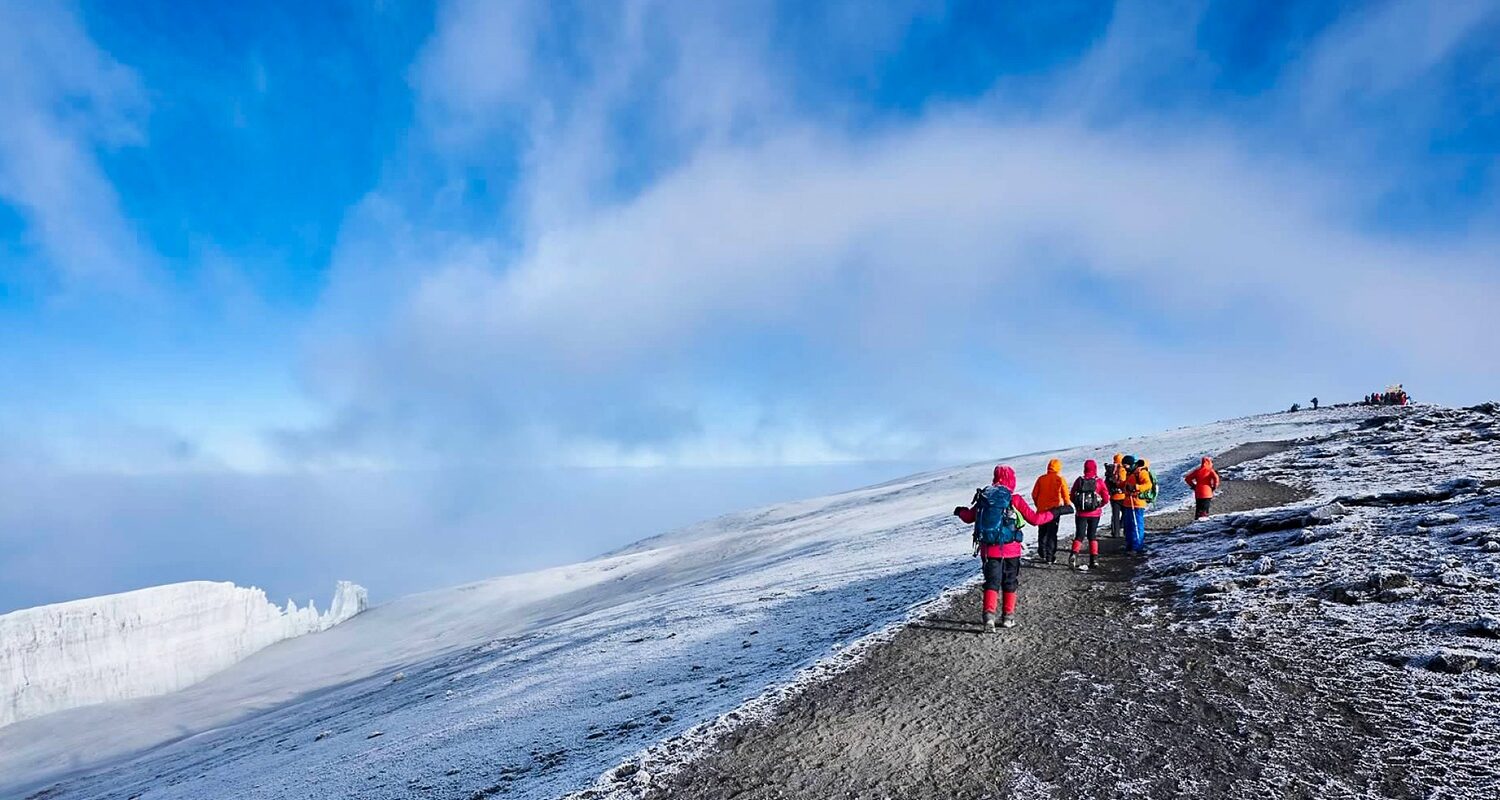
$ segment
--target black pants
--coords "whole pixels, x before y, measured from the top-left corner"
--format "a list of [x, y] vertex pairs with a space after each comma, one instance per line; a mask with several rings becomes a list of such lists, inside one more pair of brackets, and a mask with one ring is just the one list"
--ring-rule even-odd
[[1018, 590], [1020, 571], [1020, 557], [1010, 558], [987, 558], [983, 560], [982, 568], [984, 580], [983, 589], [1005, 592], [1014, 592]]
[[1125, 512], [1123, 505], [1123, 500], [1114, 500], [1112, 499], [1110, 503], [1111, 512], [1110, 529], [1110, 538], [1117, 538], [1121, 535], [1123, 524], [1123, 516]]
[[1038, 546], [1040, 560], [1047, 563], [1054, 562], [1056, 558], [1057, 542], [1059, 527], [1059, 522], [1055, 521], [1038, 526]]
[[1075, 516], [1075, 541], [1095, 541], [1097, 538], [1100, 517], [1093, 517]]
[[1212, 502], [1212, 498], [1198, 498], [1196, 501], [1196, 516], [1200, 518], [1208, 516], [1210, 512], [1210, 507]]

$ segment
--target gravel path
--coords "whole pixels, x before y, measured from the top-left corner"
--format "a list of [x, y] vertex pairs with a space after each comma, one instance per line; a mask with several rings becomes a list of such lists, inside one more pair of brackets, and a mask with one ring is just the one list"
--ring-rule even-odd
[[[838, 679], [812, 686], [766, 722], [740, 728], [648, 796], [658, 798], [942, 798], [1175, 796], [1264, 797], [1269, 786], [1284, 790], [1275, 796], [1316, 796], [1331, 787], [1369, 782], [1354, 775], [1357, 759], [1344, 743], [1299, 736], [1303, 720], [1348, 717], [1350, 727], [1362, 724], [1336, 697], [1316, 696], [1294, 684], [1245, 675], [1244, 662], [1272, 659], [1255, 641], [1229, 641], [1181, 635], [1154, 605], [1130, 598], [1133, 563], [1117, 554], [1121, 541], [1105, 539], [1101, 569], [1089, 572], [1029, 566], [1022, 573], [1018, 627], [991, 636], [981, 632], [978, 585], [947, 608], [908, 627]], [[1281, 503], [1302, 496], [1294, 489], [1262, 480], [1233, 482], [1224, 495], [1226, 510]], [[1259, 445], [1226, 455], [1236, 458], [1275, 451]], [[1258, 755], [1279, 738], [1275, 765]]]
[[[1214, 499], [1212, 512], [1215, 516], [1286, 505], [1306, 499], [1311, 496], [1310, 492], [1275, 482], [1257, 479], [1239, 480], [1223, 478], [1219, 492]], [[1193, 521], [1192, 508], [1151, 515], [1147, 521], [1147, 532], [1172, 530]]]

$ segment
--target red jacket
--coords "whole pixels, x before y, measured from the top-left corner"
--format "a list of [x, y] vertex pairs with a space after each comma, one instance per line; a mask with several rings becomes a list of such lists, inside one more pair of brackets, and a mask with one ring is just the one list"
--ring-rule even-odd
[[[994, 470], [992, 485], [1004, 486], [1012, 492], [1011, 505], [1025, 521], [1033, 525], [1041, 525], [1052, 521], [1054, 517], [1050, 511], [1036, 511], [1026, 502], [1025, 498], [1015, 491], [1016, 477], [1013, 468], [1007, 465], [998, 465]], [[1009, 558], [1022, 556], [1023, 543], [1018, 541], [1004, 544], [985, 545], [983, 554], [984, 558]]]
[[1213, 467], [1212, 458], [1206, 457], [1202, 459], [1201, 466], [1184, 476], [1185, 483], [1194, 490], [1195, 497], [1199, 499], [1208, 499], [1213, 497], [1220, 484], [1219, 476]]

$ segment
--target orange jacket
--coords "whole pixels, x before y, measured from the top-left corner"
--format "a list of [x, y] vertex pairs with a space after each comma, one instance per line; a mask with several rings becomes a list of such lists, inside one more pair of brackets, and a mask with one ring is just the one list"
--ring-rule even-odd
[[1154, 481], [1150, 472], [1148, 460], [1142, 459], [1135, 470], [1130, 473], [1127, 478], [1127, 507], [1142, 509], [1149, 507], [1149, 503], [1139, 496], [1154, 487]]
[[1067, 481], [1062, 475], [1062, 462], [1056, 458], [1048, 462], [1048, 472], [1036, 480], [1031, 495], [1035, 507], [1039, 510], [1050, 510], [1056, 507], [1069, 504], [1069, 485]]
[[1204, 457], [1201, 466], [1184, 476], [1184, 480], [1189, 487], [1193, 488], [1196, 499], [1211, 499], [1221, 482], [1218, 474], [1213, 467], [1212, 458]]
[[1123, 501], [1125, 497], [1124, 483], [1125, 471], [1122, 463], [1123, 459], [1123, 454], [1117, 453], [1113, 457], [1113, 469], [1120, 482], [1111, 488], [1110, 500], [1115, 501]]

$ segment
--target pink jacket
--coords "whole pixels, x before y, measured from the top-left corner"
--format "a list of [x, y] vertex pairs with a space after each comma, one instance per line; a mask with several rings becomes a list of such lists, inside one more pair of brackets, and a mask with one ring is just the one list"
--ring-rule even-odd
[[[1054, 517], [1050, 511], [1034, 511], [1023, 496], [1015, 491], [1016, 477], [1013, 468], [1007, 465], [1000, 465], [995, 467], [992, 485], [1003, 486], [1012, 491], [1011, 506], [1031, 525], [1041, 525], [1052, 521]], [[984, 558], [1006, 558], [1021, 557], [1024, 543], [1018, 541], [999, 545], [985, 545], [983, 554]]]
[[1076, 512], [1078, 517], [1089, 518], [1099, 518], [1109, 503], [1110, 493], [1106, 484], [1098, 475], [1097, 463], [1093, 460], [1087, 460], [1084, 465], [1083, 479], [1093, 478], [1096, 482], [1096, 491], [1106, 503], [1098, 509], [1087, 512], [1080, 510]]

